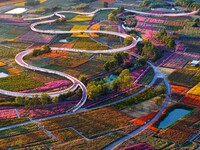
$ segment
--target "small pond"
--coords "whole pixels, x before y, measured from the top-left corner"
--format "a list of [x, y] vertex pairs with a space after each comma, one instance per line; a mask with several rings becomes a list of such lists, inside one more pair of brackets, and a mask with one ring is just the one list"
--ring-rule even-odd
[[112, 74], [103, 80], [106, 82], [112, 83], [113, 80], [119, 78], [117, 77], [119, 76], [115, 75]]
[[0, 72], [0, 78], [8, 77], [8, 74], [3, 72]]
[[157, 127], [160, 128], [164, 129], [178, 120], [178, 119], [183, 118], [183, 117], [191, 112], [191, 110], [189, 110], [181, 108], [177, 108], [175, 109], [168, 114], [166, 118], [164, 118], [164, 120], [160, 122], [159, 126]]

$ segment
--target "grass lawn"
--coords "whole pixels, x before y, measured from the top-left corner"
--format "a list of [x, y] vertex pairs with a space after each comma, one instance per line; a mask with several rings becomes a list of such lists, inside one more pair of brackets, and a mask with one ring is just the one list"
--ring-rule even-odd
[[89, 38], [79, 38], [75, 44], [74, 44], [73, 48], [77, 49], [88, 50], [106, 50], [107, 48], [107, 47], [98, 43], [97, 43]]

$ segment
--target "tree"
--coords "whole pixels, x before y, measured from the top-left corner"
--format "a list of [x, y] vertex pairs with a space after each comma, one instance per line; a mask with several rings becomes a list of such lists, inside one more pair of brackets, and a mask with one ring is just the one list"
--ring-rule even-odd
[[116, 80], [113, 80], [112, 85], [112, 89], [116, 91], [118, 91], [120, 87], [120, 81], [118, 79], [114, 79]]
[[43, 105], [48, 104], [48, 103], [50, 100], [50, 98], [48, 94], [44, 93], [42, 93], [40, 97], [40, 101], [42, 104]]
[[104, 8], [108, 8], [108, 2], [104, 2], [103, 5]]
[[125, 43], [123, 44], [127, 46], [132, 44], [133, 42], [133, 38], [130, 36], [126, 36], [124, 39], [123, 43]]
[[32, 97], [32, 102], [34, 106], [38, 105], [39, 103], [39, 99], [38, 95], [36, 95]]
[[124, 10], [124, 7], [120, 6], [117, 10], [119, 14], [120, 13], [124, 12], [125, 8]]
[[51, 51], [51, 47], [50, 49], [49, 45], [46, 45], [42, 46], [42, 51], [43, 49], [44, 53], [50, 53]]
[[23, 105], [24, 103], [24, 98], [19, 96], [15, 97], [15, 103], [19, 105]]
[[108, 20], [111, 21], [116, 21], [118, 18], [115, 14], [111, 13], [108, 15]]
[[85, 85], [87, 85], [87, 78], [85, 76], [81, 75], [79, 78], [80, 81]]
[[133, 78], [131, 76], [129, 69], [125, 69], [120, 73], [119, 77], [120, 85], [124, 86], [128, 86], [128, 87], [132, 85]]
[[26, 96], [24, 99], [24, 104], [26, 108], [27, 108], [31, 106], [31, 102], [29, 98], [29, 97]]
[[104, 67], [105, 71], [109, 71], [110, 69], [114, 69], [115, 68], [117, 63], [116, 60], [111, 60], [113, 61], [107, 61], [104, 65]]
[[58, 96], [52, 98], [52, 103], [56, 104], [58, 101]]

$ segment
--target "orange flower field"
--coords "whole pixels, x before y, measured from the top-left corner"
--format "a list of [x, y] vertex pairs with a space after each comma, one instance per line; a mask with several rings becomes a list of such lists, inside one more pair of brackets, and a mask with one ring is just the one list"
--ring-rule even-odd
[[156, 115], [157, 111], [151, 113], [138, 118], [131, 120], [131, 122], [137, 124], [137, 125], [141, 125], [141, 126], [145, 124], [145, 122], [146, 122], [151, 119]]
[[181, 101], [181, 102], [193, 105], [199, 106], [200, 108], [200, 96], [198, 96], [190, 94], [186, 94]]
[[172, 93], [183, 94], [187, 92], [188, 90], [188, 88], [182, 86], [172, 85], [171, 84]]
[[116, 2], [116, 0], [100, 0], [101, 3], [108, 2], [110, 4], [112, 4]]

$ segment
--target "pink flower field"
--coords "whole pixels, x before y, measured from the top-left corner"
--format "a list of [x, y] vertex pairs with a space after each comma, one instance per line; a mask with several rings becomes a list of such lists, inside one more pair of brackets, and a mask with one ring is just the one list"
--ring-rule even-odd
[[47, 91], [56, 89], [61, 88], [68, 87], [72, 85], [72, 83], [68, 80], [56, 80], [58, 81], [54, 81], [46, 83], [45, 82], [45, 86], [40, 87], [30, 90], [23, 91], [24, 93], [33, 92], [33, 91], [36, 92], [46, 92]]
[[74, 106], [79, 102], [77, 101], [70, 101], [68, 102], [64, 102], [56, 104], [51, 104], [42, 106], [38, 106], [29, 108], [19, 108], [18, 111], [21, 117], [29, 117], [33, 119], [38, 118], [46, 117], [48, 116], [52, 116], [58, 114], [62, 114], [64, 113], [69, 109]]
[[0, 24], [1, 22], [8, 25], [11, 25], [23, 27], [30, 25], [30, 23], [26, 22], [21, 19], [13, 18], [6, 18], [2, 16], [0, 16]]
[[175, 53], [168, 58], [165, 62], [160, 65], [160, 66], [165, 67], [176, 69], [180, 69], [184, 67], [188, 62], [189, 61], [194, 60], [198, 60], [200, 58], [200, 54], [194, 53], [186, 53], [179, 52]]
[[32, 31], [29, 31], [27, 32], [23, 35], [22, 35], [17, 38], [21, 41], [31, 42], [38, 43], [44, 43], [46, 44], [51, 42], [51, 40], [55, 37], [52, 35], [45, 35], [37, 33]]
[[176, 51], [184, 51], [185, 49], [184, 44], [179, 41], [176, 41]]
[[14, 109], [6, 109], [4, 110], [0, 110], [0, 120], [4, 119], [17, 118], [17, 115]]

